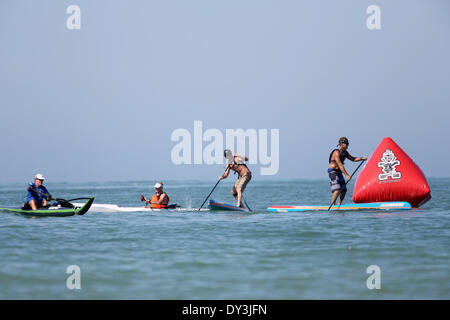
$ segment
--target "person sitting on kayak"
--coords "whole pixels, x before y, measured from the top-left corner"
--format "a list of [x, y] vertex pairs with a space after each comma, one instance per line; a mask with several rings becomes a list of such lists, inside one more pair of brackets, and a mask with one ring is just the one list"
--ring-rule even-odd
[[226, 167], [225, 171], [223, 175], [219, 176], [219, 180], [225, 179], [228, 177], [230, 170], [232, 170], [239, 175], [238, 179], [234, 185], [231, 191], [237, 202], [237, 207], [244, 207], [242, 204], [242, 195], [247, 185], [250, 181], [252, 177], [251, 172], [245, 163], [245, 161], [248, 161], [248, 157], [235, 154], [231, 156], [231, 151], [227, 149], [224, 151], [224, 155], [229, 161]]
[[340, 191], [340, 198], [337, 205], [340, 205], [344, 199], [347, 191], [346, 184], [343, 173], [349, 181], [352, 177], [348, 174], [343, 165], [346, 158], [354, 162], [362, 161], [368, 159], [365, 157], [358, 157], [356, 158], [350, 155], [347, 150], [349, 145], [349, 140], [345, 137], [341, 137], [339, 140], [338, 148], [334, 149], [330, 154], [329, 159], [329, 166], [328, 171], [330, 180], [330, 184], [332, 195], [332, 203], [334, 203]]
[[35, 177], [35, 182], [28, 185], [27, 188], [28, 193], [27, 194], [24, 206], [21, 208], [24, 210], [36, 210], [46, 206], [48, 201], [51, 199], [51, 196], [47, 189], [43, 185], [45, 178], [42, 174], [37, 174]]
[[166, 209], [168, 208], [170, 199], [168, 195], [163, 190], [163, 183], [161, 182], [157, 182], [154, 187], [155, 189], [155, 193], [152, 198], [151, 200], [146, 199], [142, 196], [141, 200], [145, 201], [146, 205], [151, 203], [151, 208], [162, 209]]

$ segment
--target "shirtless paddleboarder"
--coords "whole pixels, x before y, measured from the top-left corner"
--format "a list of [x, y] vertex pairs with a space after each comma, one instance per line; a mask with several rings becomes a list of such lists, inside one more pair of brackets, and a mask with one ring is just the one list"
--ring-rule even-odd
[[232, 170], [239, 175], [238, 179], [234, 185], [231, 191], [237, 202], [237, 207], [244, 207], [242, 203], [242, 195], [247, 185], [250, 181], [252, 177], [251, 172], [245, 163], [245, 161], [248, 161], [248, 157], [236, 154], [232, 154], [230, 150], [226, 149], [224, 152], [224, 156], [226, 157], [229, 162], [226, 167], [225, 172], [219, 177], [219, 181], [227, 178], [231, 170]]

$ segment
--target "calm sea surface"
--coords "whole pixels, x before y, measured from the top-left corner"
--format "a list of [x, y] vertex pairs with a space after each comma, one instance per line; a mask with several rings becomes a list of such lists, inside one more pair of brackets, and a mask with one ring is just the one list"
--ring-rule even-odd
[[[450, 299], [450, 179], [429, 179], [433, 198], [421, 208], [409, 211], [376, 212], [372, 211], [328, 213], [269, 213], [264, 210], [270, 205], [293, 204], [329, 204], [331, 196], [327, 180], [259, 181], [255, 178], [248, 186], [245, 196], [254, 213], [180, 211], [164, 212], [107, 212], [93, 208], [84, 216], [32, 219], [9, 213], [0, 213], [0, 299]], [[46, 183], [47, 187], [54, 197], [68, 198], [95, 195], [95, 204], [115, 204], [121, 207], [138, 207], [142, 205], [139, 199], [140, 194], [151, 196], [153, 182], [135, 182], [59, 184]], [[198, 208], [216, 181], [165, 181], [165, 188], [173, 202], [185, 208]], [[0, 205], [20, 205], [25, 197], [25, 184], [0, 184]], [[211, 198], [234, 204], [230, 191], [233, 181], [231, 177], [218, 186]], [[69, 265], [78, 265], [81, 271], [81, 290], [69, 290], [66, 286]], [[368, 290], [367, 285], [367, 267], [377, 265], [381, 272], [381, 289]], [[351, 187], [346, 202], [351, 202]]]

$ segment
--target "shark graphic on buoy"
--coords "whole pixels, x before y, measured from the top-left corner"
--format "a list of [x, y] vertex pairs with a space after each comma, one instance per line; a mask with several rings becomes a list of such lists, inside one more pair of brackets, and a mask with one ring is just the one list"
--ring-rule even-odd
[[412, 207], [419, 207], [431, 199], [430, 189], [426, 179], [421, 169], [414, 162], [391, 138], [387, 137], [382, 140], [359, 175], [354, 187], [353, 200], [356, 203], [380, 202], [397, 201], [406, 201], [410, 203]]

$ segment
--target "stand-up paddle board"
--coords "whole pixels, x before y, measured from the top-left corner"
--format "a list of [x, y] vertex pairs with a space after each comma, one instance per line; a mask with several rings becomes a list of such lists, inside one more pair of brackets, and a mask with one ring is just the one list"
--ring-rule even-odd
[[[334, 211], [367, 210], [397, 210], [401, 209], [403, 210], [412, 208], [408, 202], [376, 202], [374, 203], [366, 203], [348, 204], [344, 204], [340, 206], [335, 205], [330, 208], [330, 211]], [[271, 206], [267, 208], [267, 211], [272, 212], [290, 212], [313, 211], [328, 211], [329, 205], [324, 206], [313, 205], [309, 206]]]
[[[163, 212], [176, 211], [185, 212], [194, 211], [198, 211], [198, 208], [182, 208], [180, 207], [164, 209], [159, 209], [148, 207], [143, 206], [139, 207], [122, 207], [115, 204], [93, 204], [90, 211], [97, 212], [107, 213], [112, 212]], [[200, 211], [208, 211], [210, 210], [205, 208]], [[75, 202], [74, 205], [78, 205]]]
[[232, 211], [251, 212], [246, 208], [239, 207], [229, 204], [228, 204], [211, 199], [209, 202], [209, 206], [210, 210], [221, 211]]

